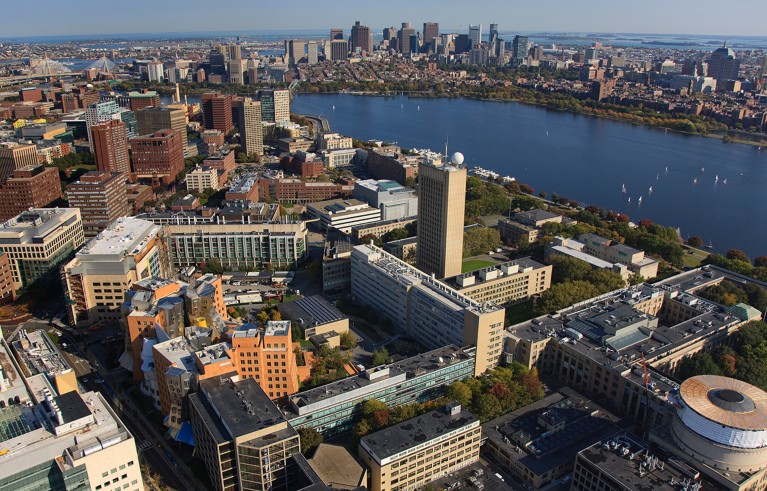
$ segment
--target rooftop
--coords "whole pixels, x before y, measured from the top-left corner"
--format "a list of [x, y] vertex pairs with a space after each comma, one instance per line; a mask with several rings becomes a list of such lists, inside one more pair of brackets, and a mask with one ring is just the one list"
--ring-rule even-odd
[[479, 422], [478, 418], [468, 410], [456, 405], [455, 409], [461, 409], [451, 415], [450, 406], [435, 410], [363, 437], [360, 441], [360, 446], [367, 450], [380, 461], [416, 446], [432, 440], [450, 432]]
[[533, 209], [535, 210], [524, 211], [516, 213], [514, 216], [516, 220], [524, 224], [528, 224], [533, 223], [544, 220], [549, 220], [557, 218], [561, 218], [561, 215], [550, 212], [546, 210], [540, 209]]
[[72, 369], [44, 331], [40, 330], [29, 331], [21, 329], [12, 344], [19, 358], [24, 364], [32, 376], [39, 373], [53, 375], [70, 370]]
[[711, 375], [700, 375], [685, 380], [681, 385], [679, 391], [681, 397], [691, 409], [702, 416], [723, 426], [744, 430], [759, 431], [767, 430], [767, 392], [745, 382], [733, 378]]
[[231, 333], [231, 338], [254, 338], [259, 336], [263, 331], [263, 335], [268, 336], [286, 336], [290, 334], [291, 322], [288, 320], [280, 321], [268, 321], [263, 329], [251, 323], [247, 323], [240, 326], [235, 331]]
[[119, 260], [126, 256], [132, 256], [141, 252], [151, 240], [159, 234], [161, 228], [151, 222], [131, 217], [119, 217], [105, 229], [92, 239], [76, 254], [79, 261], [99, 260], [103, 261], [108, 256], [112, 256]]
[[40, 208], [26, 211], [15, 217], [8, 220], [0, 225], [0, 243], [7, 242], [17, 243], [44, 242], [48, 236], [56, 231], [63, 225], [70, 225], [81, 219], [79, 209], [59, 208]]
[[[476, 277], [471, 286], [475, 286], [487, 282], [493, 281], [500, 278], [546, 267], [547, 266], [534, 260], [530, 257], [516, 259], [510, 261], [489, 266], [443, 279], [446, 284], [454, 288], [460, 289], [461, 287], [458, 282], [459, 278], [472, 277]], [[489, 277], [483, 280], [479, 273], [483, 272], [497, 272], [497, 276]]]
[[280, 312], [288, 318], [299, 322], [304, 326], [312, 326], [323, 325], [347, 318], [347, 316], [341, 312], [332, 304], [319, 295], [314, 295], [293, 301], [281, 304], [279, 307]]
[[207, 426], [212, 432], [218, 443], [224, 443], [260, 430], [274, 426], [285, 422], [283, 415], [254, 379], [249, 378], [237, 381], [233, 378], [225, 379], [219, 377], [200, 381], [200, 392], [189, 395], [189, 401], [198, 411], [206, 421]]
[[316, 450], [309, 463], [324, 483], [329, 486], [334, 485], [347, 489], [352, 489], [361, 484], [363, 484], [362, 479], [366, 471], [349, 451], [343, 446], [334, 444], [322, 443]]
[[153, 346], [153, 350], [155, 350], [163, 356], [168, 361], [170, 365], [181, 368], [191, 373], [196, 373], [196, 367], [194, 357], [192, 353], [193, 349], [192, 345], [183, 337], [177, 337], [164, 342], [158, 343]]

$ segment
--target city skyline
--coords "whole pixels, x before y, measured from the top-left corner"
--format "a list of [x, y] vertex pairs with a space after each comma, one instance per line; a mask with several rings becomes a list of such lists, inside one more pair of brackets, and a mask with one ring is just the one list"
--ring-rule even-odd
[[[482, 1], [482, 14], [466, 17], [466, 6], [454, 0], [440, 2], [428, 0], [416, 4], [393, 0], [385, 11], [346, 0], [339, 0], [332, 10], [304, 0], [298, 0], [284, 7], [282, 11], [260, 15], [259, 6], [243, 0], [230, 0], [228, 8], [213, 12], [203, 0], [189, 0], [183, 8], [144, 0], [137, 0], [132, 7], [111, 18], [105, 17], [99, 12], [74, 8], [67, 10], [58, 9], [52, 0], [40, 0], [41, 12], [57, 8], [56, 23], [33, 33], [22, 23], [8, 24], [2, 38], [31, 38], [37, 36], [117, 36], [125, 34], [277, 30], [289, 31], [343, 27], [346, 35], [356, 20], [378, 31], [390, 25], [398, 26], [403, 20], [419, 27], [424, 22], [439, 22], [442, 32], [467, 31], [469, 24], [499, 23], [501, 31], [625, 33], [731, 36], [757, 36], [765, 34], [761, 21], [767, 14], [767, 4], [752, 1], [738, 2], [748, 10], [748, 15], [721, 16], [721, 3], [711, 0], [695, 2], [693, 15], [687, 2], [664, 3], [660, 10], [649, 2], [640, 10], [627, 17], [624, 5], [606, 0], [563, 3], [553, 0], [543, 0], [535, 4], [494, 0]], [[14, 3], [3, 8], [9, 18], [28, 14], [21, 4]], [[153, 16], [146, 16], [147, 9], [151, 9]]]

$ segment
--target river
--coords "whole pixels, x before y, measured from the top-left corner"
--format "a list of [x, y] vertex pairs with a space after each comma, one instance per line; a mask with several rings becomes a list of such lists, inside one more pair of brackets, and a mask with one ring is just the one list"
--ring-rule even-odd
[[[648, 127], [556, 111], [518, 103], [483, 101], [467, 99], [413, 99], [403, 96], [392, 97], [358, 96], [345, 94], [315, 95], [300, 94], [294, 100], [291, 109], [294, 113], [325, 116], [329, 119], [333, 130], [362, 140], [375, 139], [393, 142], [408, 148], [428, 148], [441, 151], [448, 137], [450, 152], [459, 151], [465, 155], [467, 165], [487, 168], [529, 184], [538, 192], [555, 193], [585, 203], [625, 213], [635, 221], [646, 218], [658, 223], [680, 228], [683, 237], [697, 235], [722, 253], [732, 248], [743, 249], [751, 258], [767, 253], [767, 150], [698, 136], [678, 134]], [[624, 183], [627, 191], [625, 195], [620, 190]]]

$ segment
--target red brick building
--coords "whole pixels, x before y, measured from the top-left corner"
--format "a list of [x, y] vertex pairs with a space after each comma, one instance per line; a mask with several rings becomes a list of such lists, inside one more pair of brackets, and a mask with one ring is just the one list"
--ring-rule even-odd
[[80, 209], [85, 237], [93, 237], [106, 228], [109, 223], [119, 217], [128, 216], [131, 210], [128, 203], [125, 180], [127, 176], [123, 173], [98, 170], [84, 173], [79, 180], [68, 185], [66, 190], [70, 206]]
[[296, 179], [283, 178], [281, 179], [259, 179], [258, 183], [259, 191], [259, 201], [266, 201], [269, 199], [279, 201], [287, 201], [295, 203], [304, 203], [351, 196], [353, 191], [354, 186], [327, 182], [306, 182]]
[[43, 208], [52, 202], [61, 197], [61, 185], [57, 168], [51, 167], [45, 167], [41, 165], [31, 165], [16, 169], [0, 188], [0, 220], [4, 221], [14, 217], [29, 208]]
[[159, 184], [159, 180], [164, 184], [169, 184], [176, 180], [177, 176], [184, 168], [184, 158], [182, 140], [173, 130], [163, 130], [150, 135], [146, 135], [134, 138], [131, 141], [133, 172], [138, 178], [151, 178]]
[[160, 98], [156, 91], [150, 91], [146, 89], [143, 89], [138, 92], [133, 91], [128, 93], [129, 109], [132, 111], [137, 111], [146, 107], [160, 107]]
[[295, 156], [286, 156], [281, 159], [280, 163], [283, 170], [301, 177], [304, 178], [309, 178], [318, 176], [324, 174], [324, 165], [322, 160], [307, 156], [307, 154], [300, 153]]
[[232, 110], [232, 99], [231, 95], [226, 95], [216, 92], [208, 92], [201, 95], [201, 105], [203, 124], [206, 129], [215, 129], [221, 131], [226, 135], [233, 129]]
[[214, 168], [223, 172], [220, 178], [225, 184], [230, 174], [236, 167], [235, 154], [233, 151], [222, 151], [209, 156], [203, 161], [203, 165]]
[[109, 171], [125, 173], [126, 175], [130, 173], [130, 163], [128, 151], [128, 144], [125, 124], [119, 120], [111, 120], [97, 124], [91, 127], [91, 141], [93, 142], [94, 156], [96, 161], [97, 169], [103, 171]]
[[129, 183], [126, 188], [128, 204], [131, 208], [131, 214], [135, 215], [143, 212], [146, 202], [154, 199], [155, 197], [150, 186], [148, 186], [136, 183]]

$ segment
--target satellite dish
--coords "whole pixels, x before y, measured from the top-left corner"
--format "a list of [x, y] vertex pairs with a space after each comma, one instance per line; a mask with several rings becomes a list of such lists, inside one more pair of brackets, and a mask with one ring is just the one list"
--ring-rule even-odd
[[461, 152], [456, 152], [451, 156], [450, 161], [451, 163], [457, 165], [462, 165], [464, 161], [464, 156]]

